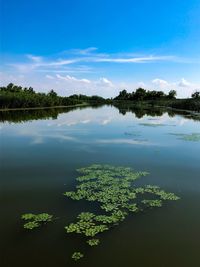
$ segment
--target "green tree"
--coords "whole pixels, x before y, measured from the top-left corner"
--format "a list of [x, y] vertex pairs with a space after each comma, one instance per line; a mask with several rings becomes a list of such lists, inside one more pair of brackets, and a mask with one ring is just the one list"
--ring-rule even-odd
[[194, 99], [199, 99], [200, 97], [200, 91], [195, 91], [197, 92], [195, 92], [190, 96]]
[[123, 100], [127, 99], [128, 98], [128, 94], [126, 90], [125, 89], [121, 91], [120, 90], [118, 97], [117, 95], [116, 99]]
[[177, 94], [178, 93], [174, 90], [170, 90], [168, 94], [168, 97], [171, 99], [175, 99]]
[[57, 93], [53, 90], [51, 90], [48, 94], [48, 96], [53, 97], [57, 97]]
[[135, 93], [134, 96], [135, 99], [138, 100], [144, 100], [146, 96], [146, 92], [147, 93], [145, 89], [141, 88], [138, 88]]

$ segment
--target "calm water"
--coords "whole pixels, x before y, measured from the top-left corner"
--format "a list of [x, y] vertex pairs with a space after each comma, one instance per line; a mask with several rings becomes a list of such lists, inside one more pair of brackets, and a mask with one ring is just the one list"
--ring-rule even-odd
[[[169, 133], [200, 133], [200, 121], [192, 119], [188, 116], [156, 111], [148, 115], [148, 111], [138, 110], [134, 112], [107, 106], [96, 108], [89, 108], [62, 111], [59, 115], [55, 110], [53, 115], [30, 112], [7, 113], [1, 114], [0, 135], [0, 208], [1, 212], [0, 227], [0, 267], [52, 266], [57, 267], [71, 266], [90, 267], [130, 267], [200, 267], [200, 142], [184, 141]], [[101, 244], [93, 249], [87, 245], [82, 237], [65, 234], [64, 226], [74, 221], [80, 211], [94, 211], [94, 203], [80, 202], [75, 202], [62, 195], [63, 192], [72, 190], [77, 176], [76, 169], [94, 163], [129, 166], [140, 171], [149, 171], [150, 175], [140, 180], [144, 183], [160, 185], [163, 189], [176, 193], [181, 197], [181, 201], [165, 203], [162, 208], [149, 210], [145, 212], [130, 216], [118, 226], [100, 236]], [[60, 219], [31, 232], [24, 231], [20, 219], [20, 215], [27, 212], [46, 212], [57, 215]], [[84, 251], [85, 256], [79, 263], [74, 263], [70, 258], [72, 253], [78, 250]]]

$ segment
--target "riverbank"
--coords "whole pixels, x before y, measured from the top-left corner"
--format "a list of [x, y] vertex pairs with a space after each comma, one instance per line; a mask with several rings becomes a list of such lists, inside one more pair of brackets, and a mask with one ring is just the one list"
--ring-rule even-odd
[[63, 106], [58, 106], [42, 107], [38, 107], [22, 108], [6, 108], [2, 109], [1, 107], [0, 111], [18, 111], [22, 110], [20, 111], [27, 110], [38, 110], [53, 109], [66, 108], [81, 107], [89, 106], [91, 104], [86, 103], [82, 103], [82, 104], [69, 105]]

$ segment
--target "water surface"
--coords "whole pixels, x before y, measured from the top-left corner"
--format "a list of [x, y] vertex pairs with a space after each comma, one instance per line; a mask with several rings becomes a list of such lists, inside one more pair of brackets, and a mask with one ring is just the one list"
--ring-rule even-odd
[[[1, 267], [65, 266], [96, 267], [126, 266], [149, 267], [200, 267], [199, 251], [200, 247], [200, 142], [182, 140], [177, 134], [200, 133], [200, 121], [191, 118], [189, 114], [178, 114], [157, 110], [135, 110], [119, 107], [104, 106], [95, 108], [89, 107], [81, 109], [54, 111], [49, 112], [35, 111], [1, 113], [0, 134], [0, 206], [1, 210], [0, 235]], [[92, 248], [85, 243], [82, 237], [65, 234], [64, 226], [74, 221], [80, 211], [94, 211], [97, 207], [92, 203], [88, 203], [84, 201], [75, 202], [65, 197], [62, 193], [73, 189], [77, 175], [76, 169], [94, 163], [128, 166], [133, 168], [137, 171], [149, 171], [150, 175], [141, 179], [141, 183], [160, 185], [164, 190], [173, 192], [181, 197], [181, 201], [165, 203], [162, 208], [149, 210], [145, 212], [130, 216], [118, 226], [100, 236], [101, 243], [98, 247]], [[46, 212], [56, 215], [59, 219], [34, 231], [28, 232], [23, 229], [20, 215], [27, 212], [39, 213]], [[70, 258], [72, 253], [81, 248], [86, 255], [79, 263], [74, 263]]]

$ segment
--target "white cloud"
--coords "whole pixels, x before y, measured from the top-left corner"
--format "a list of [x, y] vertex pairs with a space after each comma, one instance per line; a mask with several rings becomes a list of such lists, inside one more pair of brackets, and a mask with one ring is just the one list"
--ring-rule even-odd
[[141, 81], [142, 82], [138, 82], [137, 86], [138, 84], [138, 86], [143, 88], [147, 86], [146, 85], [145, 83]]
[[[171, 89], [177, 90], [178, 97], [186, 97], [191, 95], [192, 91], [200, 86], [189, 82], [183, 78], [179, 81], [168, 81], [155, 76], [155, 79], [150, 78], [146, 80], [139, 82], [133, 78], [134, 81], [130, 81], [130, 77], [128, 82], [121, 80], [117, 76], [119, 70], [116, 65], [123, 64], [131, 64], [165, 62], [181, 62], [179, 57], [168, 55], [163, 55], [120, 53], [113, 53], [107, 54], [99, 52], [96, 47], [89, 47], [84, 49], [73, 49], [52, 55], [42, 57], [37, 55], [27, 54], [22, 56], [20, 61], [4, 62], [5, 71], [1, 75], [1, 84], [5, 85], [11, 82], [24, 86], [32, 86], [37, 90], [48, 91], [53, 88], [61, 95], [80, 94], [78, 93], [90, 95], [97, 94], [106, 97], [115, 97], [121, 89], [127, 89], [128, 92], [131, 92], [137, 88], [142, 87], [151, 90], [163, 90], [166, 94]], [[106, 78], [107, 73], [114, 73], [116, 79], [111, 81], [110, 79]], [[126, 78], [128, 74], [124, 72]], [[141, 77], [138, 79], [142, 79], [146, 77]]]
[[99, 49], [95, 47], [89, 47], [85, 49], [72, 49], [71, 52], [72, 54], [85, 55], [89, 55], [93, 52]]
[[[95, 47], [89, 47], [85, 49], [73, 49], [68, 51], [64, 53], [60, 53], [56, 55], [52, 55], [44, 57], [29, 54], [21, 57], [24, 59], [19, 62], [7, 62], [6, 65], [16, 69], [21, 72], [41, 71], [42, 69], [46, 68], [47, 72], [49, 71], [58, 69], [58, 67], [63, 68], [70, 65], [70, 66], [79, 63], [79, 64], [88, 63], [98, 64], [99, 63], [146, 63], [164, 61], [174, 61], [178, 60], [176, 56], [161, 55], [157, 56], [157, 55], [134, 56], [129, 53], [126, 53], [122, 55], [116, 53], [112, 54], [107, 54], [96, 52], [97, 48]], [[27, 63], [27, 59], [29, 60]]]
[[91, 81], [87, 79], [80, 79], [80, 81], [86, 83], [90, 83]]
[[113, 87], [114, 86], [112, 82], [106, 78], [104, 77], [103, 77], [98, 80], [100, 81], [96, 83], [98, 84], [99, 82], [99, 84], [104, 86]]
[[9, 66], [14, 68], [20, 72], [29, 73], [27, 72], [37, 71], [44, 67], [47, 68], [47, 71], [51, 70], [52, 68], [55, 69], [55, 68], [64, 66], [69, 65], [75, 63], [79, 61], [79, 59], [66, 59], [50, 60], [45, 61], [39, 60], [39, 57], [34, 56], [34, 57], [29, 55], [28, 58], [31, 59], [31, 62], [27, 63], [12, 63], [6, 64]]
[[42, 73], [35, 73], [33, 72], [24, 74], [16, 72], [0, 72], [0, 85], [4, 86], [11, 82], [22, 86], [27, 87], [31, 86], [37, 91], [47, 92], [53, 88], [58, 94], [62, 96], [66, 96], [74, 94], [97, 95], [105, 97], [114, 97], [118, 94], [120, 90], [125, 89], [129, 92], [135, 91], [138, 87], [142, 87], [148, 90], [161, 90], [167, 93], [172, 89], [177, 91], [177, 97], [184, 98], [191, 96], [192, 93], [200, 87], [200, 83], [193, 83], [189, 82], [184, 79], [177, 81], [169, 81], [156, 78], [150, 81], [140, 82], [127, 82], [112, 80], [106, 77], [102, 77], [94, 79], [87, 79], [87, 77], [83, 77], [67, 75], [61, 73], [57, 73], [51, 72], [45, 75]]
[[191, 83], [186, 80], [187, 79], [182, 78], [180, 82], [179, 81], [178, 86], [183, 87], [190, 87], [193, 85]]
[[120, 63], [146, 63], [150, 62], [165, 61], [175, 61], [176, 59], [176, 57], [172, 56], [155, 56], [149, 55], [151, 56], [139, 57], [135, 57], [125, 58], [127, 57], [121, 58], [112, 57], [106, 58], [91, 58], [91, 61], [96, 62], [103, 62]]
[[[14, 74], [15, 73], [0, 72], [0, 83], [3, 87], [4, 86], [11, 82], [14, 83], [21, 85], [25, 84], [24, 83], [25, 78], [26, 80], [26, 76], [18, 73]], [[28, 85], [23, 85], [25, 86], [29, 85], [27, 84]]]
[[37, 67], [43, 66], [50, 67], [54, 67], [66, 65], [72, 64], [81, 61], [78, 59], [61, 59], [54, 61], [44, 62], [36, 66], [39, 66]]
[[[156, 85], [166, 93], [168, 93], [169, 90], [173, 90], [172, 89], [177, 91], [177, 96], [181, 98], [183, 98], [190, 97], [192, 93], [195, 89], [199, 87], [199, 85], [194, 83], [189, 82], [185, 79], [183, 78], [179, 81], [177, 81], [173, 82], [164, 80], [157, 78], [151, 81], [153, 82], [150, 82], [154, 85]], [[151, 90], [155, 88], [150, 87]]]
[[50, 69], [46, 68], [42, 68], [38, 70], [37, 71], [37, 72], [50, 73], [91, 73], [93, 72], [93, 68], [88, 66], [82, 65], [77, 67], [71, 66], [66, 66], [59, 68]]
[[159, 88], [163, 88], [169, 86], [169, 83], [165, 80], [157, 78], [153, 80], [152, 79], [152, 84], [153, 84], [159, 87]]
[[48, 79], [53, 79], [55, 78], [51, 75], [46, 75], [45, 77]]
[[91, 81], [87, 79], [78, 79], [74, 77], [69, 75], [63, 76], [59, 74], [56, 74], [56, 77], [59, 79], [72, 82], [76, 82], [87, 83], [91, 83]]
[[28, 60], [29, 58], [32, 62], [33, 61], [38, 63], [42, 61], [42, 57], [40, 56], [36, 56], [29, 54], [27, 56]]
[[103, 77], [98, 80], [96, 80], [92, 81], [85, 78], [79, 79], [73, 76], [68, 75], [64, 76], [60, 75], [61, 74], [56, 74], [56, 78], [61, 79], [59, 80], [63, 80], [67, 82], [75, 82], [87, 84], [92, 84], [92, 86], [97, 87], [95, 86], [100, 87], [114, 87], [113, 83], [109, 80], [107, 78]]

